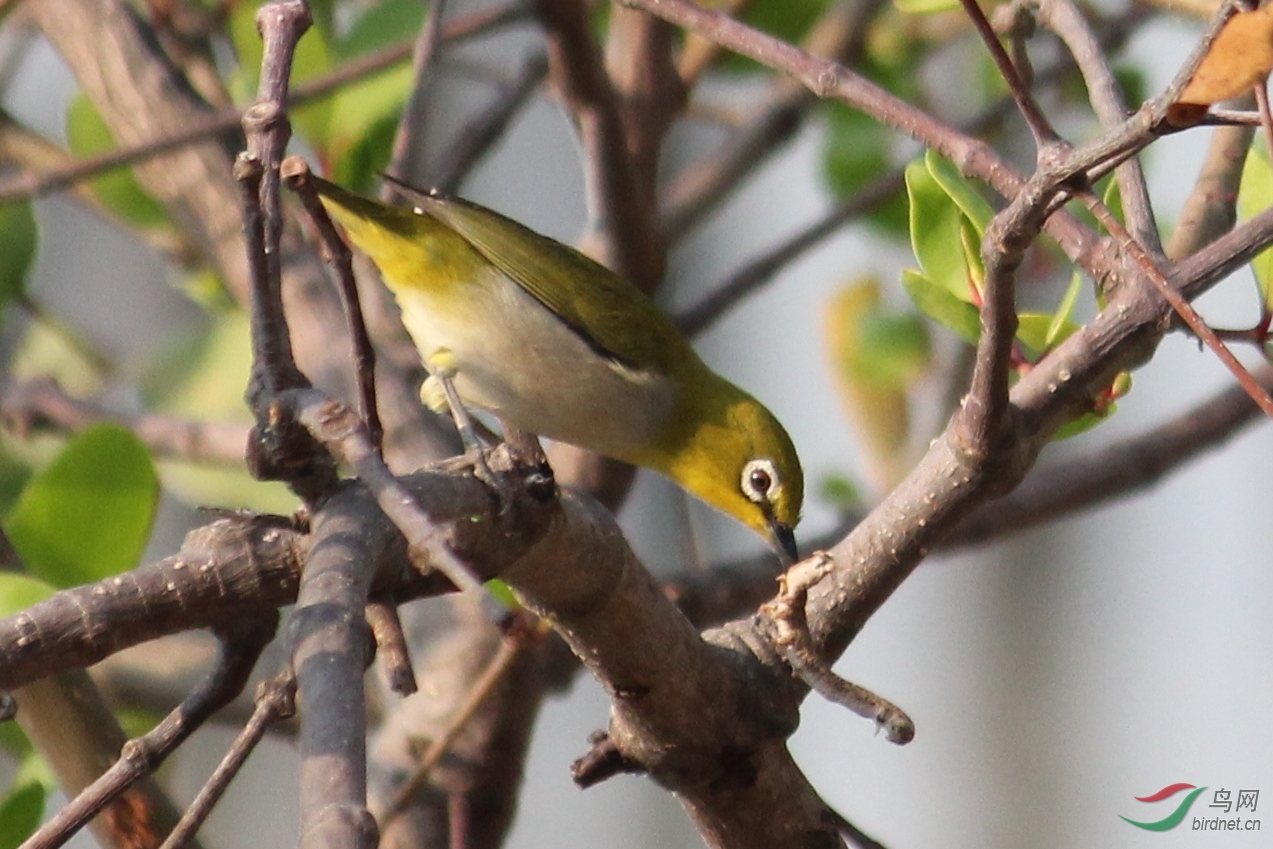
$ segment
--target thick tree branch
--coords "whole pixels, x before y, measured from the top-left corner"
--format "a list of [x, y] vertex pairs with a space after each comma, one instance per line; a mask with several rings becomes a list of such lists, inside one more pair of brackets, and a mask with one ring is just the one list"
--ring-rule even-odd
[[[1207, 401], [1149, 431], [1116, 442], [1090, 454], [1037, 468], [1009, 495], [984, 505], [961, 523], [943, 545], [965, 546], [1022, 530], [1147, 489], [1204, 452], [1216, 449], [1246, 426], [1261, 421], [1259, 409], [1242, 388], [1234, 385]], [[1264, 386], [1273, 388], [1273, 369], [1263, 368], [1256, 376]]]
[[[562, 500], [564, 515], [536, 548], [503, 575], [532, 608], [547, 617], [613, 697], [609, 738], [625, 756], [679, 796], [710, 846], [733, 848], [816, 845], [835, 845], [835, 830], [819, 797], [793, 762], [783, 742], [798, 722], [793, 702], [776, 696], [798, 686], [772, 651], [757, 665], [755, 651], [765, 652], [763, 640], [749, 644], [722, 632], [700, 636], [632, 556], [607, 511], [566, 493]], [[775, 714], [774, 703], [790, 705], [791, 711]]]
[[[228, 517], [191, 531], [178, 554], [120, 576], [62, 592], [0, 622], [0, 690], [9, 690], [63, 669], [87, 667], [126, 647], [182, 630], [218, 627], [295, 601], [301, 565], [308, 553], [309, 536], [286, 520], [268, 517]], [[482, 577], [493, 577], [542, 533], [551, 504], [513, 515], [501, 514], [486, 486], [466, 475], [426, 472], [402, 478], [413, 498], [441, 528], [443, 543]], [[331, 497], [333, 510], [356, 511], [365, 535], [386, 537], [376, 548], [376, 597], [397, 601], [454, 591], [454, 586], [440, 573], [413, 567], [403, 537], [387, 525], [368, 490], [350, 484]]]
[[313, 540], [303, 571], [296, 605], [287, 626], [298, 690], [298, 708], [302, 716], [299, 745], [301, 759], [299, 780], [301, 821], [299, 846], [303, 849], [342, 846], [351, 849], [373, 849], [378, 843], [378, 829], [366, 806], [366, 719], [362, 685], [364, 672], [372, 657], [372, 639], [363, 614], [370, 593], [379, 546], [386, 541], [364, 534], [356, 514], [330, 504], [319, 511], [313, 521]]
[[[914, 471], [831, 552], [841, 567], [810, 593], [810, 632], [825, 655], [837, 656], [876, 609], [935, 545], [981, 502], [1012, 487], [1058, 427], [1090, 409], [1094, 397], [1119, 373], [1147, 361], [1165, 332], [1171, 313], [1168, 304], [1151, 292], [1147, 280], [1134, 283], [1139, 267], [1128, 263], [1124, 268], [1129, 284], [1117, 288], [1106, 309], [1048, 355], [1014, 386], [1009, 397], [1015, 410], [1016, 436], [984, 460], [975, 461], [959, 449], [954, 422], [934, 443]], [[1273, 213], [1270, 209], [1174, 266], [1168, 282], [1188, 297], [1195, 296], [1242, 264], [1273, 239]]]

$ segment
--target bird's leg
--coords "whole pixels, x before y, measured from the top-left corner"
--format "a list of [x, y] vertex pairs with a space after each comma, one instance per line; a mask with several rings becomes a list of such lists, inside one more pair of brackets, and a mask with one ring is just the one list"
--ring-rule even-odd
[[[430, 378], [421, 389], [422, 400], [432, 409], [437, 410], [437, 397], [428, 397], [435, 394], [435, 388], [440, 387], [455, 423], [466, 453], [481, 455], [482, 446], [477, 434], [474, 420], [462, 402], [455, 388], [453, 380], [458, 371], [452, 352], [445, 348], [440, 348], [428, 357], [426, 364], [430, 372]], [[429, 387], [430, 381], [436, 381], [435, 387]]]
[[478, 434], [479, 426], [489, 436], [492, 444], [498, 441], [488, 430], [473, 418], [460, 398], [453, 379], [458, 372], [453, 354], [449, 349], [440, 348], [427, 358], [425, 364], [431, 374], [421, 389], [422, 402], [438, 412], [437, 388], [441, 389], [446, 406], [450, 410], [465, 450], [465, 456], [472, 461], [475, 476], [496, 491], [502, 503], [509, 503], [513, 495], [504, 481], [493, 473], [486, 460], [483, 446]]
[[[421, 400], [428, 409], [440, 415], [449, 415], [455, 418], [451, 411], [453, 407], [448, 399], [448, 393], [440, 377], [430, 374], [422, 385], [420, 391]], [[500, 435], [487, 426], [480, 420], [469, 415], [469, 421], [478, 440], [487, 445], [496, 445], [502, 441]], [[453, 385], [450, 392], [455, 392]], [[457, 431], [459, 426], [457, 421]]]

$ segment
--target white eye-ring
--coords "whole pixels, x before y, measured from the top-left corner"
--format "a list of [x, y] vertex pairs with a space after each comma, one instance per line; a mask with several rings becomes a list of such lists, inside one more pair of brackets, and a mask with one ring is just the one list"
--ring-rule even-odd
[[742, 491], [747, 498], [754, 503], [762, 505], [770, 504], [781, 489], [781, 483], [774, 463], [768, 458], [750, 460], [743, 468], [740, 484]]

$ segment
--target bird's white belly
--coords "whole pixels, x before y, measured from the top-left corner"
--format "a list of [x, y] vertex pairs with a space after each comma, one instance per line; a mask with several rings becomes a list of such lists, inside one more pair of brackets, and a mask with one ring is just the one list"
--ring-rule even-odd
[[404, 323], [426, 360], [439, 349], [449, 350], [455, 369], [454, 383], [462, 399], [525, 430], [612, 456], [622, 456], [655, 438], [674, 405], [675, 387], [669, 378], [620, 366], [599, 355], [537, 300], [492, 268], [492, 279], [464, 287], [462, 299], [453, 290], [446, 303], [419, 291], [400, 301]]

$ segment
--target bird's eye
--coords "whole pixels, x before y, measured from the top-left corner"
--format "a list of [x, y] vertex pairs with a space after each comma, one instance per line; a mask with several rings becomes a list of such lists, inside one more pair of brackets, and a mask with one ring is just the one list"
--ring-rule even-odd
[[772, 461], [765, 459], [757, 459], [748, 462], [743, 470], [741, 478], [741, 489], [748, 499], [757, 504], [765, 504], [771, 501], [778, 487], [778, 476]]

